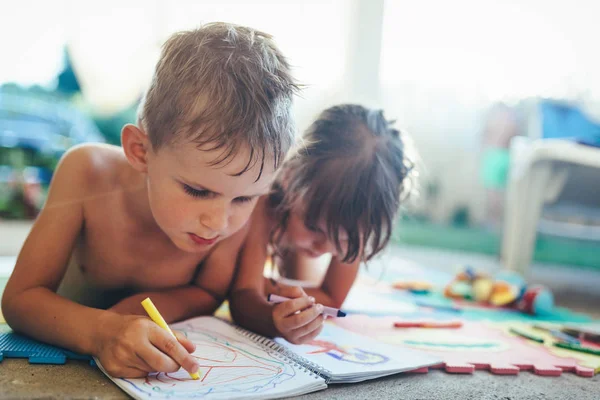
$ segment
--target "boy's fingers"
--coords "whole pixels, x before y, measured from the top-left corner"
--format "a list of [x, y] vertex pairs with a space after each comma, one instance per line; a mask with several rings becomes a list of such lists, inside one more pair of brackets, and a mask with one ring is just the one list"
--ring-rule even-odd
[[182, 333], [177, 331], [173, 331], [173, 332], [177, 338], [177, 339], [181, 345], [182, 344], [184, 347], [188, 352], [188, 353], [192, 353], [196, 350], [196, 345], [192, 342]]
[[138, 355], [141, 362], [136, 367], [140, 369], [146, 370], [149, 372], [175, 372], [180, 369], [180, 365], [169, 356], [150, 343], [146, 343], [148, 344], [138, 349]]
[[118, 375], [120, 376], [116, 376], [114, 377], [123, 378], [140, 378], [145, 377], [148, 375], [148, 371], [143, 370], [133, 367], [126, 367], [128, 368], [124, 368]]
[[132, 364], [125, 366], [122, 364], [114, 362], [110, 362], [110, 360], [105, 360], [102, 364], [103, 367], [110, 376], [117, 378], [135, 378], [144, 377], [148, 375], [148, 371], [140, 367], [136, 361]]
[[183, 368], [190, 373], [197, 373], [199, 366], [195, 358], [191, 356], [187, 350], [176, 338], [157, 326], [149, 337], [152, 344]]
[[[139, 369], [143, 371], [151, 372], [155, 372], [155, 371], [144, 359], [140, 354], [136, 352], [136, 358], [133, 366], [132, 367]], [[155, 346], [153, 346], [149, 343], [148, 342], [148, 346], [153, 348]]]
[[275, 306], [274, 311], [275, 315], [281, 318], [285, 318], [309, 307], [314, 304], [314, 298], [305, 296], [285, 301]]

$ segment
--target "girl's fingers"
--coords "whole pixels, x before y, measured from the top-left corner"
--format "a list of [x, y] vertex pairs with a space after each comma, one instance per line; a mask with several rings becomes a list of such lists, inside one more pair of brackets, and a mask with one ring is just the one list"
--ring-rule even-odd
[[288, 331], [295, 330], [308, 324], [312, 322], [316, 319], [319, 319], [323, 309], [322, 305], [318, 304], [296, 314], [290, 316], [282, 320], [281, 324], [284, 329]]
[[316, 318], [307, 324], [297, 329], [292, 333], [294, 337], [298, 338], [302, 338], [310, 335], [316, 331], [320, 331], [323, 325], [324, 319], [322, 315], [318, 315]]
[[306, 343], [312, 340], [318, 336], [321, 332], [324, 326], [325, 325], [321, 324], [317, 328], [305, 335], [298, 338], [297, 340], [298, 344], [301, 344]]
[[298, 286], [291, 286], [280, 284], [278, 284], [277, 287], [278, 288], [277, 293], [279, 295], [293, 299], [306, 296], [306, 294], [302, 288]]
[[274, 316], [278, 318], [285, 318], [305, 309], [306, 309], [315, 303], [315, 299], [312, 297], [303, 296], [305, 297], [301, 297], [285, 301], [274, 306]]

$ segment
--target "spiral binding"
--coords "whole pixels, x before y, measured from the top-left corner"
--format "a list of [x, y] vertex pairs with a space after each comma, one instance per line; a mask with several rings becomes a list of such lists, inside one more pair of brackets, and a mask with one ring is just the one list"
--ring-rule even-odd
[[323, 368], [317, 364], [308, 360], [305, 358], [296, 354], [285, 347], [268, 338], [232, 324], [238, 333], [258, 344], [268, 353], [280, 359], [290, 362], [295, 366], [304, 370], [316, 378], [323, 378], [327, 384], [330, 382], [332, 374], [330, 370]]

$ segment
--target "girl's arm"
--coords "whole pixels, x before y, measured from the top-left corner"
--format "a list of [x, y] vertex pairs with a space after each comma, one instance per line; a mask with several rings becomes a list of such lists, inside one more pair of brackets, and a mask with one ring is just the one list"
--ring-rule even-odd
[[[336, 257], [332, 257], [330, 264], [320, 286], [315, 288], [304, 288], [305, 292], [309, 295], [315, 298], [317, 302], [329, 307], [340, 308], [347, 296], [357, 276], [360, 264], [360, 258], [351, 263], [343, 263]], [[298, 253], [293, 261], [297, 263], [297, 268], [311, 268], [311, 260], [314, 264], [314, 259], [311, 259], [306, 256]], [[267, 286], [266, 291], [272, 290], [272, 287]], [[301, 274], [305, 276], [308, 274]]]
[[253, 213], [250, 223], [250, 230], [240, 255], [237, 272], [230, 298], [230, 310], [233, 318], [237, 323], [245, 328], [266, 336], [282, 336], [292, 343], [303, 343], [315, 337], [322, 330], [323, 317], [321, 316], [322, 306], [315, 303], [314, 298], [308, 297], [300, 287], [283, 287], [278, 288], [277, 294], [293, 299], [274, 305], [268, 302], [265, 293], [263, 272], [268, 253], [268, 247], [271, 225], [271, 220], [268, 216], [265, 198], [262, 198]]
[[233, 319], [243, 327], [267, 336], [276, 336], [278, 332], [274, 325], [272, 314], [273, 305], [268, 302], [264, 294], [263, 275], [264, 266], [267, 259], [270, 228], [270, 220], [267, 216], [266, 209], [266, 198], [261, 198], [254, 211], [249, 222], [250, 228], [239, 257], [238, 266], [230, 297], [230, 309]]
[[323, 296], [323, 304], [330, 307], [340, 308], [345, 300], [357, 276], [360, 264], [360, 260], [358, 259], [351, 263], [342, 263], [337, 257], [333, 257], [321, 286], [319, 289], [314, 289], [314, 295], [309, 290], [308, 293], [314, 296], [320, 303], [319, 296]]

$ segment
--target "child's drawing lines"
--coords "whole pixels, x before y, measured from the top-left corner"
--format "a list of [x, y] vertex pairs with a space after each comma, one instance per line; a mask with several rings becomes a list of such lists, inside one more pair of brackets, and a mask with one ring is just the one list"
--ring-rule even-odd
[[179, 398], [223, 397], [227, 398], [254, 393], [266, 393], [294, 378], [297, 374], [296, 368], [292, 365], [284, 362], [263, 348], [210, 329], [191, 324], [187, 324], [178, 328], [185, 331], [189, 339], [197, 345], [194, 355], [200, 365], [201, 381], [195, 381], [183, 370], [173, 373], [164, 373], [152, 374], [143, 380], [122, 380], [133, 387], [137, 391], [142, 392], [150, 397]]

